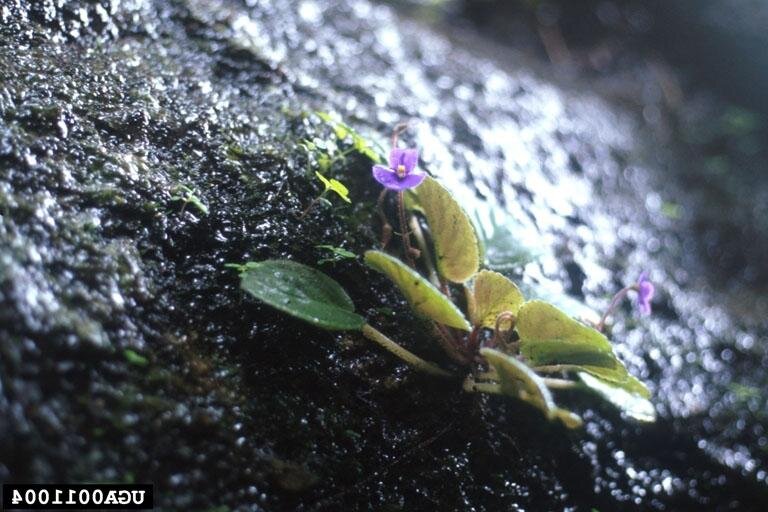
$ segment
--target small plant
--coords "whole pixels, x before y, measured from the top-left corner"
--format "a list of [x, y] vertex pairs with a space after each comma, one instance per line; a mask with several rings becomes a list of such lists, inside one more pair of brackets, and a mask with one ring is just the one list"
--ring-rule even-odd
[[348, 196], [348, 188], [336, 179], [328, 179], [319, 172], [315, 172], [315, 174], [319, 180], [323, 183], [324, 189], [307, 207], [299, 217], [303, 219], [315, 205], [317, 203], [321, 201], [328, 201], [324, 198], [328, 192], [332, 191], [342, 199], [348, 203], [352, 203]]
[[320, 265], [327, 263], [335, 263], [343, 260], [354, 259], [358, 256], [356, 254], [343, 248], [330, 245], [317, 245], [314, 247], [324, 250], [330, 255], [321, 259], [316, 262]]
[[171, 198], [171, 200], [184, 202], [181, 211], [183, 212], [187, 205], [190, 204], [203, 214], [206, 215], [210, 212], [208, 208], [197, 195], [196, 191], [185, 185], [178, 185], [173, 188], [174, 195]]
[[340, 164], [346, 163], [348, 157], [353, 153], [357, 153], [374, 162], [378, 162], [381, 158], [372, 143], [346, 124], [336, 119], [330, 114], [322, 112], [315, 112], [315, 116], [329, 129], [330, 133], [326, 139], [316, 138], [312, 140], [305, 140], [301, 145], [307, 153], [308, 165], [317, 169], [314, 173], [324, 186], [324, 190], [305, 208], [299, 217], [303, 219], [318, 203], [331, 204], [326, 198], [327, 192], [332, 191], [347, 203], [351, 203], [346, 186], [338, 180], [333, 178], [328, 179], [325, 175], [335, 172]]
[[[546, 418], [559, 421], [571, 429], [583, 423], [578, 415], [556, 405], [552, 392], [564, 389], [584, 389], [594, 393], [616, 406], [629, 416], [642, 421], [654, 421], [654, 407], [648, 400], [650, 393], [643, 383], [631, 375], [614, 353], [608, 338], [598, 329], [572, 318], [553, 305], [540, 300], [527, 300], [516, 284], [500, 273], [481, 268], [481, 250], [475, 230], [468, 216], [446, 188], [417, 168], [418, 154], [415, 149], [398, 149], [396, 130], [388, 166], [373, 166], [373, 177], [385, 187], [379, 207], [384, 205], [386, 190], [397, 191], [397, 207], [402, 245], [398, 250], [369, 250], [364, 255], [365, 264], [388, 277], [400, 290], [416, 314], [430, 322], [434, 339], [454, 363], [451, 370], [413, 354], [370, 325], [355, 310], [352, 301], [340, 285], [321, 272], [293, 261], [271, 260], [234, 265], [240, 272], [242, 289], [269, 305], [321, 328], [332, 330], [356, 330], [418, 370], [440, 377], [462, 379], [464, 391], [507, 395], [528, 403], [542, 412]], [[637, 283], [620, 291], [599, 326], [629, 291], [637, 291], [639, 310], [649, 313], [653, 286], [644, 274]], [[389, 223], [380, 207], [385, 231]], [[321, 246], [336, 254], [337, 248]], [[384, 240], [382, 249], [387, 249], [389, 240]]]

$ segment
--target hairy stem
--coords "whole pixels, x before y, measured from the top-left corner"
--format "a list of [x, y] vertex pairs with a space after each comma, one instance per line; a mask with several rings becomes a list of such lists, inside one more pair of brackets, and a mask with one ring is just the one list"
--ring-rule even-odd
[[414, 368], [423, 372], [433, 375], [445, 377], [452, 377], [453, 375], [432, 363], [422, 359], [390, 339], [382, 333], [366, 323], [362, 328], [362, 334], [367, 338], [375, 342]]

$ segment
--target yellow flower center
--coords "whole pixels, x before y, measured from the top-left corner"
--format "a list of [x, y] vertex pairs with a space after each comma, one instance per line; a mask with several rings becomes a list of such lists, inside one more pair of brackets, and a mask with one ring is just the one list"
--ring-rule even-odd
[[401, 165], [398, 165], [396, 170], [398, 178], [404, 178], [406, 174], [406, 169], [404, 165], [400, 164]]

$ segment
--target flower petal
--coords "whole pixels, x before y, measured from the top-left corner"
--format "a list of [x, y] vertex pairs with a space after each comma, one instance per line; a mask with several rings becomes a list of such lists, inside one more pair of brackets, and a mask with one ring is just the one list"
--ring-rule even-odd
[[652, 310], [651, 311], [651, 306], [650, 301], [644, 300], [640, 297], [638, 297], [637, 304], [637, 308], [641, 315], [646, 316], [650, 315]]
[[411, 173], [416, 167], [418, 163], [419, 152], [417, 148], [407, 149], [403, 151], [403, 155], [401, 158], [401, 162], [405, 167], [407, 173]]
[[646, 316], [651, 314], [651, 301], [655, 293], [655, 285], [648, 279], [649, 273], [645, 271], [640, 274], [636, 285], [637, 295], [636, 305], [640, 314]]
[[645, 302], [649, 302], [653, 297], [655, 292], [655, 288], [653, 284], [649, 281], [641, 281], [638, 286], [638, 294], [641, 300]]
[[393, 148], [390, 153], [389, 158], [389, 164], [391, 169], [397, 169], [398, 165], [403, 164], [403, 160], [404, 154], [406, 150], [397, 148]]
[[387, 188], [399, 190], [399, 180], [396, 173], [393, 170], [382, 165], [374, 165], [372, 169], [373, 177], [381, 184]]
[[426, 172], [416, 170], [408, 174], [404, 178], [397, 180], [399, 181], [397, 190], [401, 190], [408, 189], [416, 187], [422, 183], [426, 177]]

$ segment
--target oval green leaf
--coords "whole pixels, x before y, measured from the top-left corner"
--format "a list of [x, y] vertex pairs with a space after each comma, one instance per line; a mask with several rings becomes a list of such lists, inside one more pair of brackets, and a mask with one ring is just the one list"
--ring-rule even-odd
[[259, 262], [250, 262], [241, 267], [241, 288], [258, 299], [279, 310], [324, 329], [333, 330], [361, 330], [365, 322], [364, 318], [354, 312], [354, 306], [349, 296], [338, 283], [323, 273], [300, 263], [284, 260], [267, 260]]
[[652, 403], [648, 399], [641, 396], [611, 382], [586, 372], [578, 372], [578, 376], [582, 383], [621, 410], [627, 415], [639, 421], [650, 422], [655, 421], [655, 410]]
[[614, 355], [609, 341], [602, 333], [571, 318], [554, 306], [543, 301], [528, 301], [520, 307], [516, 326], [520, 339], [521, 354], [526, 357], [532, 366], [539, 366], [557, 364], [586, 365], [600, 367], [614, 368], [616, 363], [621, 364]]
[[452, 282], [463, 283], [473, 276], [479, 268], [479, 242], [471, 220], [448, 190], [432, 178], [428, 176], [409, 198], [406, 202], [410, 207], [416, 207], [424, 213], [434, 242], [437, 268], [441, 276]]
[[500, 313], [509, 311], [516, 316], [524, 301], [524, 297], [516, 285], [502, 274], [484, 269], [476, 275], [473, 288], [473, 298], [470, 316], [473, 325], [495, 329], [496, 319]]
[[408, 301], [413, 309], [419, 314], [437, 322], [448, 326], [469, 331], [471, 330], [471, 326], [458, 308], [449, 299], [422, 276], [399, 260], [380, 251], [370, 250], [365, 253], [365, 263], [372, 268], [386, 275], [396, 284]]

